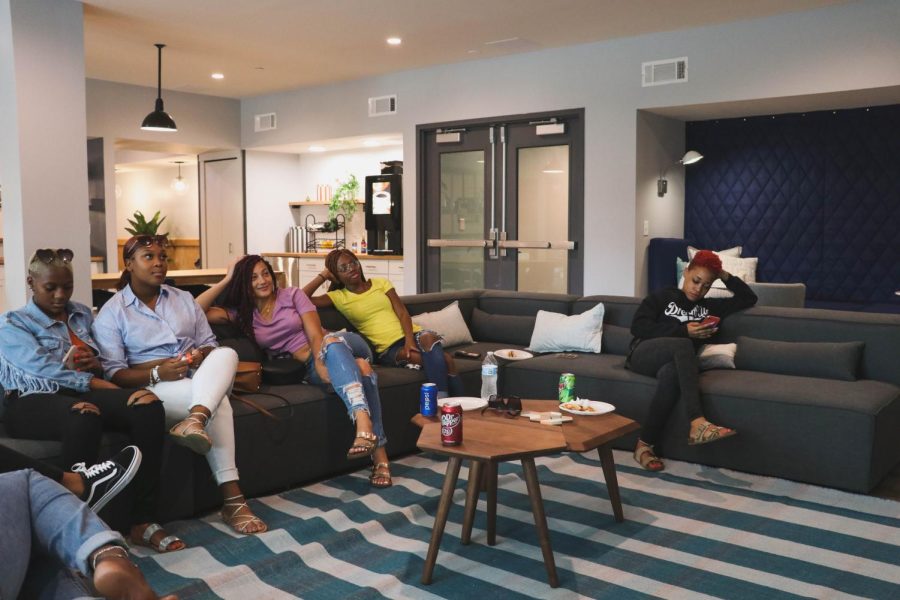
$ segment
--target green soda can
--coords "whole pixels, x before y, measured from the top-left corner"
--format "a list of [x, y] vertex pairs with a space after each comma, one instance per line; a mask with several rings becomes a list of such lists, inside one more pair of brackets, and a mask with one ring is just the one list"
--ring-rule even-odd
[[571, 373], [564, 373], [560, 375], [558, 390], [558, 395], [559, 403], [561, 404], [569, 402], [573, 402], [576, 400], [575, 389], [575, 375]]

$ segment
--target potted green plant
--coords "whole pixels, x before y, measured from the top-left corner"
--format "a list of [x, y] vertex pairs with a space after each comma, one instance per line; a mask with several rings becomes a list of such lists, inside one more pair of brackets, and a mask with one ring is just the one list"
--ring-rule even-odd
[[359, 193], [360, 186], [356, 176], [351, 174], [347, 180], [342, 183], [339, 181], [329, 205], [329, 220], [336, 229], [336, 216], [343, 213], [348, 223], [351, 221], [357, 208], [356, 199]]
[[167, 235], [167, 233], [162, 234], [158, 234], [159, 227], [166, 217], [160, 218], [160, 211], [157, 211], [152, 218], [148, 221], [141, 211], [135, 211], [133, 215], [134, 219], [126, 219], [131, 226], [124, 229], [133, 236], [140, 235]]

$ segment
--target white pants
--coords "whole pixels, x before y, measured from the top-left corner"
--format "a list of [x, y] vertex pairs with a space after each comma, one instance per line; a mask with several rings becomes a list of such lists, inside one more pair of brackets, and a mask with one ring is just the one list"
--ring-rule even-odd
[[217, 484], [239, 480], [235, 459], [235, 441], [232, 408], [228, 396], [234, 381], [238, 360], [236, 352], [230, 348], [220, 347], [211, 351], [190, 378], [176, 381], [164, 381], [147, 388], [158, 396], [164, 406], [167, 422], [171, 426], [187, 417], [191, 407], [199, 405], [209, 409], [211, 416], [206, 429], [212, 441], [212, 446], [206, 457]]

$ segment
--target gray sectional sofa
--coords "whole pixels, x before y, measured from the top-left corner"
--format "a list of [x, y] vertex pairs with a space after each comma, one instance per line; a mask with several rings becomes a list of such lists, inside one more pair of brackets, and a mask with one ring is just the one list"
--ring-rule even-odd
[[[661, 450], [668, 457], [861, 492], [869, 492], [900, 459], [900, 316], [803, 309], [756, 307], [726, 319], [719, 336], [724, 343], [746, 336], [761, 340], [817, 343], [813, 346], [777, 346], [763, 354], [778, 358], [769, 372], [747, 369], [705, 371], [700, 377], [704, 406], [709, 419], [738, 429], [738, 437], [698, 448], [687, 445], [687, 423], [677, 414], [670, 420]], [[605, 308], [602, 354], [573, 353], [538, 355], [531, 359], [501, 364], [500, 392], [532, 398], [555, 398], [559, 373], [574, 372], [578, 396], [612, 402], [620, 413], [641, 422], [647, 411], [656, 381], [623, 368], [630, 338], [628, 328], [640, 299], [627, 297], [559, 295], [471, 290], [404, 297], [412, 315], [438, 310], [456, 300], [476, 342], [458, 347], [478, 351], [527, 347], [538, 310], [576, 315], [602, 302]], [[314, 386], [297, 384], [263, 387], [278, 396], [250, 395], [251, 399], [276, 414], [275, 420], [240, 402], [233, 401], [239, 467], [245, 492], [250, 496], [268, 494], [365, 466], [362, 461], [348, 461], [345, 456], [353, 431], [339, 398]], [[160, 519], [185, 518], [218, 507], [221, 502], [204, 459], [183, 448], [166, 444]], [[393, 457], [415, 451], [418, 430], [409, 420], [418, 410], [418, 388], [425, 378], [419, 370], [377, 367], [389, 452]], [[33, 456], [58, 461], [59, 443], [8, 439], [0, 428], [0, 442]], [[480, 387], [480, 360], [455, 359], [468, 394], [477, 395]], [[330, 329], [350, 328], [345, 319], [333, 309], [320, 311], [323, 324]], [[737, 364], [766, 369], [759, 356], [742, 358], [739, 342]], [[850, 347], [836, 346], [837, 357], [831, 360], [827, 343], [862, 342]], [[634, 436], [621, 440], [620, 448], [633, 449]], [[247, 360], [251, 351], [237, 339], [236, 345]], [[123, 440], [108, 435], [110, 450]]]

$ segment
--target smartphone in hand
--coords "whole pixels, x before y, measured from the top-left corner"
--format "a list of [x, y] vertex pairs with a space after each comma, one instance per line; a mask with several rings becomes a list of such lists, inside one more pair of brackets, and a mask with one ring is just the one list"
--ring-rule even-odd
[[718, 316], [710, 315], [703, 319], [700, 323], [701, 326], [705, 326], [718, 327], [721, 319]]
[[76, 370], [75, 358], [77, 351], [77, 346], [72, 345], [63, 357], [62, 362], [65, 367], [70, 370]]

